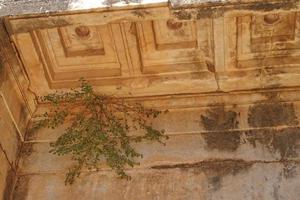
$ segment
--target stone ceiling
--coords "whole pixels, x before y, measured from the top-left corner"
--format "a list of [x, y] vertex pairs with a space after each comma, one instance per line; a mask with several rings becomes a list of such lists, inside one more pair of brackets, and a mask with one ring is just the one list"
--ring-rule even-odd
[[99, 92], [120, 96], [133, 97], [184, 94], [197, 94], [217, 92], [249, 91], [268, 88], [281, 87], [295, 88], [300, 86], [300, 16], [298, 12], [299, 6], [299, 1], [241, 1], [240, 5], [233, 0], [224, 2], [208, 3], [187, 1], [193, 4], [182, 4], [178, 1], [173, 1], [172, 7], [167, 3], [110, 8], [102, 8], [85, 11], [78, 11], [5, 17], [5, 24], [16, 53], [20, 62], [19, 68], [14, 70], [21, 89], [31, 109], [36, 107], [35, 97], [46, 94], [57, 89], [67, 89], [78, 86], [78, 80], [82, 77], [91, 82]]

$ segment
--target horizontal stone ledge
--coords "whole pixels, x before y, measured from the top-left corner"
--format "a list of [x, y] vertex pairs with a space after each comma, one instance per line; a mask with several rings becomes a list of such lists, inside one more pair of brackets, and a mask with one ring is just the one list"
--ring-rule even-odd
[[[41, 15], [45, 14], [54, 13], [84, 11], [89, 11], [92, 9], [96, 10], [107, 9], [119, 9], [120, 7], [141, 6], [146, 6], [150, 3], [154, 2], [150, 0], [139, 0], [141, 1], [134, 0], [124, 1], [120, 0], [114, 1], [96, 1], [72, 0], [53, 0], [49, 1], [37, 0], [31, 0], [27, 1], [21, 0], [17, 1], [9, 0], [0, 0], [0, 16], [11, 15], [37, 14]], [[244, 0], [240, 1], [230, 0], [183, 0], [157, 0], [153, 3], [163, 3], [171, 9], [181, 9], [195, 7], [202, 7], [206, 8], [215, 7], [228, 7], [232, 9], [245, 9], [255, 11], [268, 11], [280, 9], [291, 9], [299, 7], [296, 0], [287, 1], [279, 0], [281, 1], [259, 0]], [[168, 6], [167, 1], [170, 5]], [[237, 5], [234, 7], [232, 6]]]
[[[300, 151], [300, 128], [283, 128], [285, 129], [239, 131], [231, 132], [226, 132], [204, 133], [188, 135], [177, 135], [171, 136], [166, 142], [166, 146], [156, 143], [144, 142], [135, 145], [137, 151], [144, 155], [140, 162], [140, 168], [145, 168], [158, 165], [166, 165], [182, 163], [194, 163], [211, 159], [241, 159], [247, 161], [278, 161], [283, 159], [298, 160]], [[22, 173], [52, 172], [59, 171], [65, 171], [74, 164], [68, 156], [61, 157], [49, 153], [50, 148], [49, 143], [25, 143], [22, 155], [20, 168]], [[101, 167], [105, 167], [104, 162]]]
[[[195, 7], [212, 7], [219, 6], [217, 7], [228, 6], [232, 6], [236, 5], [241, 7], [239, 8], [244, 8], [249, 5], [248, 9], [252, 9], [255, 10], [255, 8], [258, 10], [264, 10], [262, 11], [268, 10], [266, 11], [271, 10], [282, 7], [283, 8], [287, 8], [283, 4], [288, 2], [287, 1], [279, 0], [238, 0], [240, 1], [232, 0], [170, 0], [171, 7], [177, 9], [182, 8], [180, 9]], [[295, 5], [291, 7], [297, 6], [297, 1], [295, 0], [290, 0], [288, 5], [293, 4], [291, 5]], [[267, 6], [268, 5], [271, 7], [267, 8]], [[275, 6], [271, 6], [269, 5], [274, 5], [275, 3]], [[256, 4], [256, 7], [253, 6]]]
[[[43, 9], [42, 13], [35, 11], [27, 5], [23, 11], [21, 6], [10, 9], [11, 13], [18, 16], [7, 16], [7, 29], [10, 35], [28, 32], [38, 29], [48, 29], [72, 25], [81, 25], [83, 24], [88, 26], [101, 25], [119, 22], [133, 22], [150, 20], [165, 19], [188, 20], [197, 20], [205, 18], [215, 18], [224, 17], [227, 13], [231, 16], [238, 16], [251, 13], [262, 14], [273, 11], [280, 12], [289, 11], [287, 12], [299, 11], [300, 7], [300, 3], [296, 0], [284, 1], [276, 1], [268, 2], [262, 0], [249, 3], [227, 3], [219, 5], [203, 4], [194, 8], [186, 8], [174, 9], [166, 3], [162, 3], [143, 5], [139, 4], [127, 7], [100, 8], [96, 8], [92, 10], [82, 10], [72, 11], [67, 9], [59, 10], [48, 10], [53, 12], [47, 12]], [[10, 11], [8, 10], [9, 6], [0, 6], [0, 15], [8, 15]], [[32, 10], [34, 14], [30, 14], [29, 10]], [[40, 6], [30, 6], [34, 8]]]
[[[0, 16], [11, 15], [40, 14], [40, 15], [52, 13], [56, 13], [58, 14], [63, 12], [90, 11], [91, 9], [98, 10], [102, 10], [106, 9], [117, 10], [124, 7], [143, 6], [150, 3], [149, 0], [131, 0], [127, 1], [121, 0], [108, 1], [104, 0], [48, 0], [17, 0], [19, 1], [11, 0], [0, 0]], [[164, 3], [168, 2], [168, 0], [156, 0], [155, 3]]]
[[14, 197], [21, 197], [24, 199], [95, 199], [103, 198], [108, 200], [123, 199], [152, 199], [176, 200], [183, 199], [198, 199], [202, 200], [206, 199], [217, 200], [223, 199], [238, 200], [242, 199], [245, 200], [262, 199], [275, 200], [279, 199], [294, 200], [300, 196], [300, 181], [299, 177], [300, 169], [300, 165], [293, 163], [289, 164], [277, 163], [255, 163], [251, 165], [246, 165], [239, 163], [224, 162], [220, 163], [216, 166], [208, 165], [205, 167], [162, 169], [154, 169], [132, 170], [128, 172], [131, 177], [130, 181], [118, 178], [114, 173], [106, 172], [97, 172], [83, 173], [80, 178], [76, 180], [74, 184], [66, 186], [64, 184], [65, 174], [40, 174], [22, 175], [18, 179]]
[[[18, 147], [21, 140], [20, 141], [20, 136], [10, 115], [5, 105], [0, 96], [0, 144], [5, 152], [8, 160], [12, 162], [16, 160], [17, 156]], [[0, 151], [1, 153], [1, 149], [0, 147]]]
[[[277, 132], [284, 129], [296, 129], [300, 128], [300, 125], [290, 126], [282, 125], [284, 126], [268, 127], [247, 128], [243, 129], [230, 129], [220, 130], [208, 131], [202, 130], [204, 131], [198, 130], [184, 131], [168, 132], [168, 131], [163, 134], [169, 137], [180, 136], [198, 135], [217, 134], [224, 132], [232, 134], [236, 134], [240, 135], [243, 133], [249, 133], [255, 131], [255, 132], [260, 131], [269, 131], [271, 134], [273, 130], [274, 131]], [[56, 141], [56, 140], [64, 131], [66, 127], [60, 127], [62, 128], [52, 129], [48, 129], [50, 130], [45, 133], [50, 134], [56, 131], [60, 132], [56, 134], [53, 133], [53, 137], [47, 138], [42, 138], [24, 141], [25, 146], [26, 145], [42, 143], [48, 144]], [[137, 134], [131, 133], [129, 133], [129, 136], [136, 136], [142, 134], [139, 132], [135, 133]]]
[[[215, 105], [236, 105], [241, 106], [246, 105], [250, 105], [261, 102], [267, 101], [269, 97], [275, 94], [280, 96], [280, 102], [285, 103], [292, 102], [296, 102], [300, 101], [300, 87], [296, 87], [294, 88], [275, 88], [261, 89], [245, 91], [237, 91], [223, 92], [221, 91], [217, 92], [193, 94], [179, 94], [173, 95], [151, 96], [141, 97], [123, 98], [129, 102], [137, 102], [141, 103], [146, 107], [154, 108], [159, 109], [185, 109], [202, 108], [211, 107]], [[45, 104], [40, 104], [35, 114], [38, 115], [46, 111], [49, 105]]]
[[[170, 109], [168, 113], [159, 115], [157, 119], [149, 119], [149, 124], [152, 124], [154, 128], [161, 130], [164, 129], [167, 135], [171, 135], [210, 132], [226, 130], [224, 131], [244, 131], [256, 129], [263, 129], [293, 127], [298, 127], [299, 125], [298, 119], [300, 119], [300, 101], [284, 101], [276, 99], [260, 100], [256, 103], [239, 105], [235, 105], [233, 101], [231, 105], [229, 102], [224, 103], [218, 102], [216, 103], [212, 100], [210, 105], [206, 105], [206, 107], [183, 108], [175, 109]], [[65, 126], [61, 126], [56, 129], [47, 129], [43, 128], [32, 133], [29, 132], [26, 136], [26, 141], [31, 142], [41, 142], [45, 141], [47, 142], [56, 140], [64, 131], [68, 124], [63, 125]], [[140, 131], [130, 132], [130, 135], [134, 135], [139, 134]]]
[[[124, 171], [128, 174], [135, 172], [143, 171], [148, 170], [161, 170], [184, 169], [194, 169], [199, 168], [205, 171], [209, 171], [221, 168], [227, 165], [230, 171], [231, 167], [233, 169], [237, 169], [245, 167], [246, 168], [250, 167], [256, 164], [281, 164], [285, 166], [296, 165], [300, 164], [300, 159], [288, 159], [268, 161], [260, 160], [254, 160], [248, 161], [240, 159], [225, 159], [219, 158], [217, 159], [208, 159], [193, 163], [174, 163], [157, 165], [153, 165], [145, 167], [138, 166], [136, 167], [124, 167]], [[107, 166], [102, 167], [97, 169], [96, 168], [92, 169], [84, 168], [80, 170], [80, 173], [85, 174], [94, 173], [107, 174], [113, 174], [117, 176], [114, 170]], [[42, 175], [65, 174], [68, 172], [65, 170], [59, 170], [55, 171], [44, 171], [28, 173], [23, 173], [22, 171], [18, 172], [18, 176], [37, 175]]]

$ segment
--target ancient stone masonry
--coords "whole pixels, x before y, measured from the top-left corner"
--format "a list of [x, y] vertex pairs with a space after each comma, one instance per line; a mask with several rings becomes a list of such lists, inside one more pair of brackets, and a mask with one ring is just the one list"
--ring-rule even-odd
[[[2, 17], [0, 31], [0, 164], [0, 199], [100, 199], [151, 199], [252, 200], [260, 199], [277, 200], [298, 200], [300, 195], [300, 83], [300, 2], [296, 0], [278, 0], [175, 1], [149, 4], [130, 1], [127, 6], [119, 7], [111, 6], [118, 1], [104, 1], [106, 7], [91, 7], [87, 10], [71, 10], [70, 5], [79, 5], [79, 1], [62, 1], [50, 9], [48, 1], [32, 1], [45, 5], [41, 11], [25, 8], [27, 15], [15, 15]], [[65, 91], [78, 86], [81, 76], [88, 80], [97, 92], [124, 98], [128, 101], [137, 101], [148, 107], [170, 111], [151, 122], [155, 128], [164, 129], [169, 136], [166, 146], [147, 142], [136, 145], [136, 149], [143, 154], [139, 167], [125, 169], [133, 177], [131, 181], [118, 179], [105, 163], [101, 164], [100, 170], [83, 169], [81, 178], [70, 186], [64, 186], [64, 174], [73, 163], [69, 157], [59, 157], [49, 153], [49, 143], [55, 140], [62, 132], [65, 126], [54, 129], [42, 129], [36, 132], [26, 132], [31, 122], [38, 119], [39, 115], [49, 107], [35, 98], [56, 91]], [[15, 14], [23, 1], [11, 1], [1, 6], [15, 5], [9, 10], [0, 9], [0, 15]]]
[[[137, 5], [138, 4], [152, 3], [154, 1], [148, 0], [0, 0], [0, 16], [12, 15], [29, 14], [38, 13], [61, 12], [65, 12], [75, 10], [90, 9], [94, 8], [109, 7], [122, 5], [124, 6], [133, 4]], [[160, 2], [167, 2], [167, 0], [154, 0], [155, 3]]]
[[0, 70], [0, 194], [1, 198], [10, 200], [16, 179], [17, 168], [19, 157], [18, 155], [23, 141], [22, 133], [25, 132], [27, 123], [30, 117], [24, 101], [21, 92], [18, 88], [13, 69], [11, 68], [18, 60], [12, 60], [13, 55], [9, 38], [3, 24], [2, 18], [0, 21], [0, 61], [1, 65]]

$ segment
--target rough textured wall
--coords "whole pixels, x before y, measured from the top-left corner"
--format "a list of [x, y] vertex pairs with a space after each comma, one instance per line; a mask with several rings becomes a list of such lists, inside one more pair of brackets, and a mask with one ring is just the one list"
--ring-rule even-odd
[[[217, 85], [225, 88], [224, 92], [218, 94], [220, 87], [212, 94], [193, 95], [184, 97], [160, 98], [144, 102], [150, 106], [160, 105], [165, 108], [169, 108], [171, 112], [152, 122], [156, 127], [166, 129], [170, 137], [166, 145], [145, 143], [137, 145], [137, 149], [145, 155], [139, 167], [127, 171], [133, 176], [131, 181], [120, 180], [104, 164], [99, 172], [84, 170], [81, 177], [73, 186], [64, 186], [64, 175], [72, 163], [68, 157], [63, 158], [49, 154], [49, 142], [53, 141], [60, 134], [59, 130], [43, 130], [36, 134], [28, 135], [19, 155], [21, 158], [13, 199], [154, 199], [249, 199], [298, 200], [300, 195], [298, 189], [300, 185], [299, 174], [299, 146], [300, 94], [298, 90], [298, 71], [289, 71], [284, 67], [269, 68], [279, 60], [268, 62], [260, 54], [257, 60], [244, 60], [245, 68], [259, 67], [263, 64], [263, 69], [258, 69], [256, 73], [247, 74], [247, 70], [238, 72], [238, 67], [232, 71], [245, 78], [239, 78], [232, 76], [218, 79], [213, 66], [207, 64], [209, 71], [215, 73]], [[175, 12], [178, 19], [199, 19], [218, 16], [222, 15], [225, 10], [221, 7], [217, 9], [208, 9], [204, 8], [190, 13], [180, 9]], [[287, 2], [283, 1], [270, 8], [268, 3], [260, 6], [246, 5], [242, 9], [251, 9], [263, 11], [268, 11], [278, 8], [284, 4], [286, 9], [297, 7], [296, 0]], [[8, 162], [5, 161], [3, 154], [1, 158], [2, 175], [2, 187], [7, 184], [5, 191], [9, 191], [11, 179]], [[10, 96], [16, 93], [7, 84], [5, 88], [11, 109], [22, 110], [19, 104], [15, 104], [15, 97]], [[282, 65], [289, 63], [298, 64], [296, 57], [286, 57], [290, 47], [290, 40], [287, 38], [286, 48], [279, 58], [284, 57]], [[271, 23], [276, 22], [276, 15], [270, 15], [262, 20]], [[254, 49], [266, 40], [264, 36], [262, 40], [256, 40]], [[11, 141], [6, 145], [12, 145], [12, 149], [16, 149], [16, 142]], [[287, 87], [291, 89], [276, 90], [276, 86]], [[145, 14], [136, 12], [137, 17], [143, 18]], [[267, 92], [263, 92], [257, 88], [263, 89], [272, 88]], [[279, 26], [280, 30], [286, 30], [286, 26]], [[250, 91], [238, 92], [248, 87]], [[250, 47], [246, 42], [245, 47]], [[46, 12], [43, 6], [42, 12]], [[32, 23], [29, 28], [36, 24]], [[30, 64], [31, 69], [35, 66]], [[10, 139], [16, 138], [11, 135]], [[8, 193], [4, 192], [6, 198]], [[185, 92], [190, 88], [186, 87]], [[237, 92], [227, 92], [233, 90]]]
[[131, 181], [121, 180], [116, 177], [114, 173], [104, 166], [100, 172], [84, 171], [80, 179], [70, 186], [64, 186], [64, 174], [72, 163], [67, 157], [63, 158], [49, 154], [49, 142], [54, 140], [59, 134], [61, 130], [43, 130], [27, 137], [28, 142], [23, 150], [20, 173], [14, 195], [15, 199], [110, 199], [114, 200], [125, 199], [166, 199], [237, 200], [243, 199], [256, 200], [266, 199], [271, 200], [298, 200], [300, 195], [300, 171], [299, 158], [300, 130], [299, 126], [300, 112], [300, 92], [290, 91], [262, 93], [240, 93], [224, 95], [192, 96], [179, 100], [174, 98], [168, 99], [161, 99], [145, 102], [146, 105], [162, 105], [171, 109], [169, 113], [152, 122], [155, 127], [165, 128], [170, 137], [166, 146], [147, 143], [137, 145], [137, 149], [145, 155], [139, 167], [128, 170], [132, 177]]
[[5, 57], [9, 51], [12, 51], [12, 48], [5, 32], [2, 26], [2, 22], [0, 19], [0, 89], [0, 199], [9, 199], [10, 194], [14, 186], [14, 181], [16, 176], [17, 170], [18, 151], [21, 145], [22, 136], [26, 129], [26, 125], [29, 119], [29, 114], [25, 105], [24, 101], [16, 83], [13, 72], [10, 67], [12, 66], [10, 60], [13, 56]]
[[[1, 89], [0, 90], [0, 199], [9, 199], [9, 196], [14, 184], [14, 179], [16, 175], [17, 171], [17, 157], [18, 151], [21, 145], [21, 141], [19, 136], [18, 129], [21, 131], [26, 131], [24, 126], [28, 120], [28, 113], [26, 113], [26, 109], [22, 106], [20, 97], [19, 97], [17, 92], [13, 89], [14, 85], [9, 74], [4, 75], [6, 80], [3, 80]], [[18, 128], [19, 129], [15, 128], [17, 123]], [[18, 125], [23, 124], [23, 127]]]
[[15, 175], [16, 167], [15, 169], [15, 164], [17, 153], [18, 145], [19, 143], [17, 134], [14, 126], [3, 103], [3, 101], [1, 98], [0, 103], [0, 114], [1, 112], [0, 119], [0, 195], [0, 199], [7, 199], [8, 196], [12, 187], [13, 178]]

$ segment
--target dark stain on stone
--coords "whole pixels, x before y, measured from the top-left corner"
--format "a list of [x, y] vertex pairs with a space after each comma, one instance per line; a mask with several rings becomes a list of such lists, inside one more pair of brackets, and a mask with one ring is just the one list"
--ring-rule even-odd
[[29, 186], [30, 176], [24, 175], [26, 176], [19, 176], [16, 182], [16, 183], [13, 194], [13, 199], [16, 200], [23, 200], [27, 199], [28, 188]]
[[180, 10], [173, 12], [173, 14], [177, 19], [182, 20], [188, 20], [192, 19], [192, 14], [190, 12], [183, 10]]
[[192, 17], [195, 13], [196, 19], [211, 18], [216, 18], [224, 16], [225, 13], [229, 11], [235, 10], [239, 10], [260, 11], [265, 12], [282, 9], [283, 10], [288, 10], [297, 8], [297, 0], [293, 0], [291, 1], [269, 2], [244, 3], [230, 4], [232, 5], [221, 3], [220, 2], [196, 8], [193, 8], [193, 6], [188, 7], [186, 6], [178, 11], [173, 12], [174, 16], [178, 18], [179, 19], [183, 19], [188, 20], [194, 18]]
[[226, 110], [224, 105], [209, 108], [206, 115], [201, 115], [201, 122], [207, 131], [215, 131], [213, 132], [207, 132], [201, 133], [203, 136], [207, 144], [207, 147], [211, 149], [215, 149], [229, 151], [235, 151], [239, 147], [240, 143], [240, 133], [237, 131], [232, 131], [232, 129], [236, 129], [238, 126], [238, 119], [237, 121], [238, 113], [231, 110]]
[[25, 139], [26, 141], [35, 140], [37, 138], [36, 133], [36, 132], [29, 129], [27, 129], [27, 131], [25, 135]]
[[213, 62], [207, 60], [206, 63], [206, 64], [208, 71], [212, 72], [213, 73], [217, 72], [216, 71], [215, 66], [213, 63]]
[[244, 9], [252, 10], [263, 11], [269, 11], [281, 9], [288, 10], [297, 8], [297, 0], [293, 0], [291, 1], [282, 1], [273, 3], [269, 2], [264, 2], [256, 3], [248, 5], [245, 5], [241, 8]]
[[34, 151], [33, 147], [33, 143], [23, 143], [21, 149], [20, 153], [20, 157], [26, 157], [30, 156], [33, 152]]
[[183, 24], [183, 22], [175, 21], [174, 19], [170, 19], [166, 21], [168, 22], [166, 23], [168, 28], [171, 30], [177, 30], [182, 28]]
[[222, 178], [228, 175], [232, 175], [234, 176], [244, 171], [246, 171], [250, 168], [251, 168], [254, 163], [252, 162], [247, 162], [243, 160], [226, 159], [224, 160], [218, 159], [216, 160], [210, 160], [202, 161], [197, 163], [187, 164], [166, 165], [154, 166], [150, 168], [155, 169], [172, 169], [177, 168], [183, 170], [192, 170], [192, 172], [196, 174], [200, 173], [204, 173], [207, 176], [209, 184], [212, 185], [213, 190], [217, 190], [221, 188], [222, 184]]
[[200, 8], [197, 10], [196, 19], [209, 18], [215, 18], [220, 17], [224, 15], [226, 9], [222, 7], [203, 7], [205, 8]]
[[34, 122], [30, 121], [27, 126], [25, 136], [25, 141], [35, 140], [37, 137], [37, 129], [34, 128]]
[[204, 161], [198, 164], [198, 167], [194, 169], [197, 170], [199, 170], [203, 172], [208, 176], [215, 175], [222, 177], [223, 177], [227, 175], [235, 175], [241, 172], [242, 171], [249, 169], [253, 164], [254, 163], [243, 161], [245, 160], [238, 160], [228, 159], [226, 160], [214, 160]]
[[146, 15], [150, 15], [151, 13], [149, 11], [145, 10], [136, 10], [132, 11], [132, 14], [140, 18], [145, 18]]
[[207, 145], [207, 148], [212, 149], [216, 149], [222, 151], [236, 151], [238, 148], [240, 144], [240, 133], [237, 131], [224, 131], [220, 132], [206, 133], [201, 133], [205, 140]]
[[235, 175], [237, 174], [241, 171], [246, 170], [252, 166], [254, 162], [249, 162], [239, 159], [214, 159], [210, 160], [207, 160], [195, 163], [189, 163], [170, 165], [163, 165], [153, 166], [150, 168], [155, 169], [173, 169], [177, 168], [182, 169], [190, 169], [197, 170], [194, 172], [202, 172], [208, 175], [218, 174], [220, 176], [225, 176], [231, 174], [231, 175]]
[[16, 176], [14, 171], [12, 169], [10, 170], [9, 170], [6, 177], [5, 188], [3, 194], [3, 200], [9, 200], [11, 199], [12, 191], [13, 193], [14, 184]]
[[285, 129], [284, 131], [277, 133], [273, 134], [272, 143], [271, 141], [272, 148], [280, 153], [282, 159], [290, 157], [296, 157], [297, 155], [296, 150], [295, 148], [297, 144], [296, 143], [299, 139], [300, 138], [300, 134], [299, 129], [294, 129], [290, 128], [292, 129]]
[[29, 116], [28, 110], [26, 106], [27, 105], [22, 104], [21, 107], [20, 115], [19, 116], [20, 121], [21, 125], [23, 122], [25, 125], [28, 118], [28, 114]]
[[201, 121], [204, 126], [205, 129], [209, 131], [221, 131], [225, 130], [236, 129], [238, 126], [238, 119], [237, 121], [238, 114], [237, 112], [230, 110], [226, 111], [224, 104], [220, 105], [216, 105], [216, 106], [211, 108], [206, 111], [207, 115], [201, 115]]
[[[0, 41], [0, 47], [1, 45], [0, 50], [0, 88], [1, 86], [5, 80], [6, 74], [6, 70], [4, 69], [5, 67], [5, 58], [4, 56], [5, 54], [3, 50], [5, 47], [2, 46], [4, 45], [3, 42]], [[0, 30], [2, 27], [3, 26], [0, 26]], [[0, 22], [1, 24], [1, 20]]]
[[283, 172], [283, 177], [287, 179], [293, 178], [297, 176], [297, 172], [296, 170], [297, 166], [296, 163], [290, 162], [286, 162], [288, 163], [284, 163]]
[[299, 147], [298, 142], [299, 144], [300, 136], [300, 127], [295, 127], [297, 128], [286, 128], [278, 130], [251, 130], [246, 132], [245, 134], [248, 142], [254, 146], [255, 148], [258, 142], [259, 143], [266, 147], [273, 153], [280, 153], [281, 159], [282, 160], [284, 160], [288, 158], [294, 158], [298, 156], [296, 151]]
[[137, 32], [135, 23], [131, 23], [129, 31], [129, 33], [137, 37]]
[[208, 183], [211, 187], [212, 191], [214, 192], [218, 190], [222, 187], [222, 180], [220, 176], [215, 176], [208, 178]]
[[249, 106], [248, 117], [248, 122], [250, 126], [255, 127], [268, 127], [272, 126], [289, 125], [297, 125], [298, 123], [297, 118], [295, 114], [293, 103], [283, 103], [276, 101], [273, 102], [259, 103], [253, 106]]

